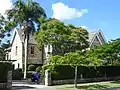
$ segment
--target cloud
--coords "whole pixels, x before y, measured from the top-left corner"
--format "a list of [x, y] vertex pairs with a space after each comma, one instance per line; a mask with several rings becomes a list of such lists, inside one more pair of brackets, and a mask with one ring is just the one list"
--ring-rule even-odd
[[12, 6], [12, 0], [0, 0], [0, 13], [3, 15], [5, 15], [5, 11], [11, 8]]
[[75, 8], [71, 8], [66, 5], [65, 4], [61, 2], [57, 2], [57, 3], [52, 4], [53, 16], [55, 18], [61, 20], [63, 20], [68, 19], [66, 20], [73, 19], [74, 18], [83, 16], [83, 14], [88, 13], [88, 10], [87, 9], [83, 9], [79, 10]]
[[85, 29], [88, 29], [88, 27], [83, 25], [84, 26], [79, 26]]

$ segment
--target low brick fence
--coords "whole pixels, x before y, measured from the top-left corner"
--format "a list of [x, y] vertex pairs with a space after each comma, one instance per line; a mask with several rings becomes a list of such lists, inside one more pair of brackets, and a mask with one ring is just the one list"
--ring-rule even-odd
[[[116, 77], [107, 77], [93, 78], [87, 78], [79, 79], [78, 78], [77, 83], [85, 83], [92, 82], [105, 81], [118, 80], [120, 79], [120, 76]], [[51, 81], [52, 85], [66, 84], [73, 84], [74, 83], [74, 79], [70, 79], [66, 80], [53, 80]]]
[[8, 70], [7, 81], [6, 83], [0, 83], [0, 90], [12, 90], [12, 70], [10, 70], [9, 72]]
[[8, 61], [0, 61], [0, 90], [12, 90], [12, 63]]

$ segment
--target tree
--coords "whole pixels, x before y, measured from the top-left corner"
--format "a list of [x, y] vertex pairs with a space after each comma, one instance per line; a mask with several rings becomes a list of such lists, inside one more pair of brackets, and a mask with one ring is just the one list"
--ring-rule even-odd
[[95, 56], [90, 56], [93, 54], [84, 53], [86, 52], [77, 51], [76, 52], [72, 52], [64, 54], [64, 56], [57, 55], [53, 56], [50, 57], [49, 65], [50, 64], [56, 64], [60, 65], [64, 64], [71, 65], [78, 65], [91, 66], [95, 66], [93, 65], [98, 66], [100, 65], [102, 60], [98, 58]]
[[92, 49], [88, 51], [87, 50], [87, 55], [92, 57], [93, 56], [99, 59], [103, 60], [103, 64], [112, 65], [118, 65], [119, 64], [120, 66], [120, 39], [118, 39], [114, 40], [108, 41], [110, 42], [100, 46], [96, 46], [98, 47]]
[[71, 25], [66, 25], [62, 22], [58, 20], [53, 18], [54, 19], [49, 19], [44, 22], [41, 26], [39, 31], [36, 32], [35, 37], [36, 35], [36, 40], [38, 43], [40, 47], [44, 45], [52, 45], [53, 50], [52, 55], [64, 55], [64, 54], [69, 52], [73, 52], [77, 50], [82, 50], [88, 47], [88, 43], [87, 41], [88, 37], [88, 33], [87, 30], [84, 29], [80, 27], [76, 27]]
[[0, 14], [0, 60], [5, 60], [6, 58], [5, 59], [6, 55], [6, 51], [7, 53], [6, 49], [9, 47], [10, 43], [9, 45], [9, 39], [6, 39], [5, 41], [6, 36], [7, 38], [11, 36], [10, 35], [11, 28], [12, 30], [15, 25], [15, 23], [10, 21], [4, 17], [4, 16]]
[[8, 60], [7, 52], [9, 52], [8, 47], [9, 49], [10, 43], [2, 43], [0, 47], [0, 60]]
[[1, 45], [3, 40], [6, 36], [9, 37], [10, 35], [11, 28], [12, 30], [15, 25], [15, 23], [10, 21], [6, 19], [5, 18], [4, 16], [0, 14], [0, 43]]
[[25, 52], [25, 64], [24, 62], [25, 66], [24, 73], [24, 78], [26, 78], [26, 71], [28, 56], [28, 49], [27, 49], [28, 47], [29, 33], [33, 32], [34, 30], [35, 32], [35, 23], [38, 27], [38, 28], [40, 27], [40, 23], [38, 19], [39, 18], [46, 18], [46, 15], [44, 10], [39, 4], [39, 3], [31, 1], [33, 0], [28, 0], [25, 2], [21, 0], [17, 0], [13, 5], [12, 9], [8, 10], [7, 10], [6, 14], [7, 14], [9, 20], [15, 22], [16, 25], [22, 27], [22, 28], [24, 31], [24, 35], [25, 39], [24, 37]]

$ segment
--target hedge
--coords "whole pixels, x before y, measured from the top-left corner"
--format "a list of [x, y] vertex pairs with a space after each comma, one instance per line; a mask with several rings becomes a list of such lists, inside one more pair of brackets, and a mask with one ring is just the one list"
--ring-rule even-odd
[[22, 73], [22, 69], [20, 68], [18, 68], [12, 71], [12, 79], [15, 80], [21, 80], [23, 78], [24, 74]]
[[7, 81], [7, 75], [9, 70], [12, 70], [12, 64], [9, 62], [4, 61], [0, 61], [0, 83], [6, 83]]
[[31, 78], [31, 74], [32, 75], [34, 71], [27, 71], [27, 78]]
[[[93, 66], [78, 66], [78, 71], [77, 75], [78, 77], [76, 78], [80, 79], [82, 74], [83, 78], [92, 78], [103, 77], [107, 76], [105, 77], [113, 77], [120, 76], [120, 66], [95, 66], [97, 67]], [[74, 79], [75, 67], [76, 66], [64, 65], [45, 65], [47, 66], [43, 66], [43, 71], [46, 69], [50, 69], [51, 71], [51, 76], [52, 80], [61, 80], [70, 79]]]
[[35, 65], [32, 65], [32, 64], [28, 66], [28, 70], [31, 71], [35, 71]]

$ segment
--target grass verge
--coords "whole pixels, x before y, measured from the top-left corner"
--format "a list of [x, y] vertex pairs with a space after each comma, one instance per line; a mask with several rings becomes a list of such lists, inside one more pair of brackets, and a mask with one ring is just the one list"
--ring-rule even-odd
[[[120, 87], [120, 80], [116, 81], [112, 81], [102, 82], [91, 83], [77, 84], [77, 88], [74, 88], [74, 84], [62, 85], [56, 86], [57, 90], [105, 90], [103, 89], [107, 90], [109, 88], [116, 88]], [[118, 89], [117, 88], [117, 90], [118, 90]]]

